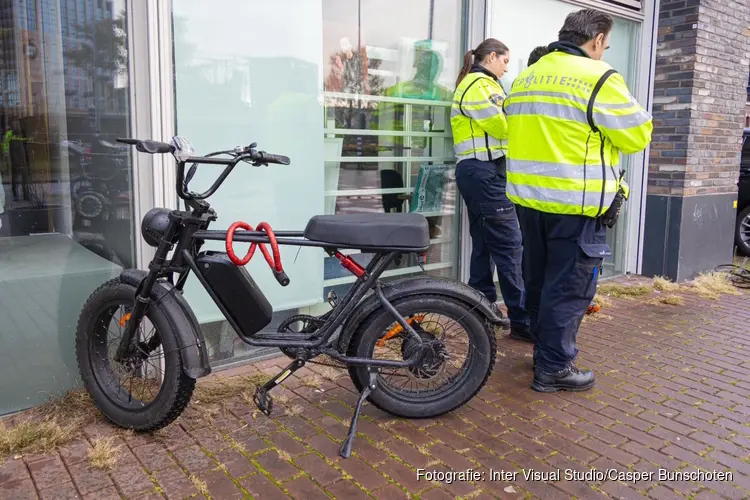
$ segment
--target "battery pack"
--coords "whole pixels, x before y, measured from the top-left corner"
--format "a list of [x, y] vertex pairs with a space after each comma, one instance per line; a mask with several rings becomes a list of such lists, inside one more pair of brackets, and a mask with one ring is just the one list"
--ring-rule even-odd
[[240, 330], [236, 334], [247, 339], [265, 328], [272, 320], [273, 309], [267, 298], [244, 267], [235, 265], [224, 252], [212, 251], [204, 251], [197, 256], [196, 263], [201, 274], [206, 281], [214, 300], [227, 317], [232, 319]]

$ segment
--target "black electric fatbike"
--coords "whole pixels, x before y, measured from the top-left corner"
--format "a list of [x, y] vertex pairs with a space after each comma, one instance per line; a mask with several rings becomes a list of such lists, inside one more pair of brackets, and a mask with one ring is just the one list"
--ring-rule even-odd
[[[460, 407], [476, 395], [490, 376], [496, 357], [495, 325], [508, 326], [508, 320], [484, 296], [458, 281], [424, 275], [383, 282], [379, 278], [398, 255], [413, 254], [421, 259], [430, 246], [428, 223], [422, 214], [384, 214], [314, 216], [303, 231], [274, 231], [264, 222], [255, 229], [243, 222], [233, 223], [226, 232], [207, 229], [217, 217], [207, 200], [241, 161], [255, 166], [290, 163], [288, 158], [256, 150], [255, 144], [196, 158], [188, 142], [177, 136], [169, 144], [150, 140], [117, 139], [147, 154], [172, 154], [177, 161], [176, 190], [186, 210], [152, 209], [143, 217], [141, 231], [145, 242], [156, 249], [147, 271], [128, 268], [93, 292], [81, 311], [76, 338], [76, 352], [83, 383], [97, 406], [113, 424], [137, 431], [154, 431], [174, 421], [188, 405], [197, 379], [211, 373], [207, 347], [199, 324], [181, 291], [191, 271], [198, 279], [241, 340], [252, 346], [276, 347], [292, 360], [288, 367], [267, 383], [255, 387], [254, 403], [267, 416], [272, 408], [271, 389], [318, 356], [346, 367], [359, 395], [347, 435], [339, 454], [349, 458], [361, 406], [365, 400], [384, 411], [403, 418], [435, 417]], [[293, 315], [274, 330], [264, 330], [272, 320], [273, 308], [244, 266], [259, 246], [277, 281], [284, 287], [290, 282], [281, 264], [279, 244], [321, 248], [357, 278], [343, 298], [329, 294], [331, 309], [321, 316]], [[207, 191], [199, 195], [187, 188], [200, 163], [226, 167]], [[341, 251], [348, 249], [374, 255], [365, 268]], [[225, 241], [226, 252], [200, 250], [206, 241]], [[235, 242], [252, 244], [244, 257], [238, 257], [232, 248]], [[186, 162], [192, 165], [185, 175]]]

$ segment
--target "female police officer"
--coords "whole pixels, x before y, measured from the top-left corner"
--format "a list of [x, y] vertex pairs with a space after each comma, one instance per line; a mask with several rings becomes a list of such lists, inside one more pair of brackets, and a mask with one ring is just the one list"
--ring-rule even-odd
[[463, 66], [457, 80], [451, 112], [451, 122], [455, 153], [457, 157], [456, 177], [457, 187], [468, 209], [472, 247], [469, 285], [481, 292], [493, 303], [498, 300], [491, 267], [492, 260], [497, 268], [501, 293], [507, 307], [511, 326], [511, 337], [521, 340], [531, 340], [529, 330], [529, 317], [523, 306], [522, 253], [522, 238], [513, 204], [507, 199], [505, 158], [508, 131], [506, 118], [502, 106], [506, 94], [498, 81], [506, 73], [510, 50], [501, 42], [490, 38], [465, 54]]

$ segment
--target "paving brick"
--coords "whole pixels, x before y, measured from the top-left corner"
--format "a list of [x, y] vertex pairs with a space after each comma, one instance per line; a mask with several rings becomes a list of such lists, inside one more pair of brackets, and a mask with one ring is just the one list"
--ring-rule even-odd
[[4, 463], [0, 464], [0, 485], [10, 481], [15, 481], [29, 479], [31, 478], [27, 465], [22, 459], [7, 459]]
[[309, 474], [312, 480], [323, 486], [330, 484], [342, 478], [341, 473], [330, 465], [316, 454], [309, 454], [294, 458], [294, 462], [297, 467]]
[[111, 486], [104, 489], [96, 491], [97, 492], [87, 494], [83, 496], [83, 500], [118, 500], [122, 499], [115, 487]]
[[174, 459], [170, 456], [165, 448], [159, 443], [156, 443], [138, 447], [133, 450], [133, 452], [146, 470], [148, 472], [169, 468], [177, 465]]
[[281, 457], [277, 451], [270, 450], [255, 457], [254, 458], [262, 468], [265, 471], [276, 481], [282, 481], [298, 473], [298, 469], [292, 465], [289, 461]]
[[253, 498], [259, 498], [271, 500], [279, 500], [284, 499], [288, 500], [289, 496], [278, 486], [267, 478], [264, 474], [259, 473], [239, 481], [244, 489], [248, 491]]
[[621, 449], [634, 455], [642, 459], [644, 459], [662, 468], [675, 470], [681, 466], [681, 461], [673, 459], [668, 456], [653, 449], [644, 446], [635, 441], [631, 441], [622, 445]]
[[638, 458], [616, 447], [611, 446], [604, 442], [592, 437], [581, 442], [580, 445], [593, 451], [599, 455], [608, 457], [622, 465], [627, 466], [634, 464], [638, 461]]
[[312, 482], [309, 478], [303, 476], [294, 480], [284, 483], [284, 488], [287, 489], [293, 498], [308, 500], [328, 500], [330, 497], [321, 490], [319, 486]]
[[684, 500], [685, 497], [675, 492], [675, 491], [660, 484], [659, 484], [648, 490], [648, 496], [655, 500]]
[[170, 468], [157, 471], [153, 474], [162, 490], [164, 491], [168, 498], [183, 498], [199, 492], [181, 468], [176, 466]]
[[367, 499], [370, 497], [352, 482], [347, 480], [341, 480], [327, 487], [326, 490], [333, 495], [333, 498], [360, 499]]
[[381, 474], [372, 467], [356, 457], [350, 457], [349, 459], [340, 461], [339, 465], [351, 478], [367, 490], [374, 490], [385, 485], [387, 481]]
[[127, 497], [135, 496], [146, 491], [154, 489], [154, 484], [145, 473], [140, 465], [130, 464], [118, 467], [112, 471], [111, 476], [119, 490]]
[[615, 498], [622, 500], [639, 499], [648, 498], [623, 483], [616, 481], [604, 481], [598, 486], [600, 488], [608, 493]]
[[222, 470], [216, 470], [200, 475], [200, 479], [204, 481], [207, 489], [212, 498], [231, 500], [236, 500], [245, 498], [245, 494], [241, 490]]
[[393, 456], [397, 456], [410, 465], [415, 468], [425, 467], [434, 459], [427, 453], [430, 453], [427, 449], [424, 453], [414, 446], [397, 438], [396, 437], [383, 445], [383, 449]]
[[71, 480], [66, 482], [47, 489], [42, 489], [39, 493], [40, 500], [79, 500], [81, 497]]
[[543, 437], [543, 442], [556, 452], [564, 456], [569, 457], [584, 463], [588, 463], [595, 459], [598, 455], [592, 451], [582, 447], [554, 434]]
[[265, 437], [276, 450], [281, 450], [293, 456], [306, 453], [308, 450], [304, 444], [296, 439], [290, 434], [284, 431], [280, 431]]
[[84, 495], [101, 490], [107, 487], [112, 486], [112, 482], [107, 473], [99, 469], [92, 468], [88, 463], [81, 463], [70, 466], [69, 471], [74, 483], [81, 494]]
[[60, 455], [64, 462], [68, 465], [76, 464], [88, 459], [88, 451], [90, 447], [89, 443], [83, 439], [76, 439], [60, 448]]
[[70, 477], [60, 457], [56, 454], [46, 458], [35, 462], [31, 462], [28, 466], [35, 484], [38, 489], [45, 489], [70, 481]]
[[[410, 469], [399, 461], [392, 458], [377, 466], [378, 471], [388, 476], [402, 487], [412, 493], [417, 493], [422, 490], [430, 487], [430, 484], [425, 481], [419, 481], [416, 472]], [[328, 488], [330, 492], [332, 490]]]

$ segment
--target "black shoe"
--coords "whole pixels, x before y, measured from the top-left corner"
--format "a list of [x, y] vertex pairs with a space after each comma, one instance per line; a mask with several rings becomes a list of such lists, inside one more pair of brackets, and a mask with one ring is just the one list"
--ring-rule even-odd
[[534, 376], [531, 388], [538, 392], [557, 392], [561, 390], [574, 391], [584, 391], [592, 388], [595, 384], [595, 376], [591, 370], [579, 370], [576, 366], [571, 363], [567, 368], [554, 373], [546, 373], [535, 369]]
[[516, 325], [511, 325], [510, 332], [510, 337], [516, 340], [529, 342], [533, 343], [533, 339], [531, 335], [530, 327], [523, 325], [524, 326]]
[[503, 313], [496, 302], [492, 302], [492, 309], [503, 322], [497, 326], [503, 329], [506, 329], [510, 327], [510, 320]]

